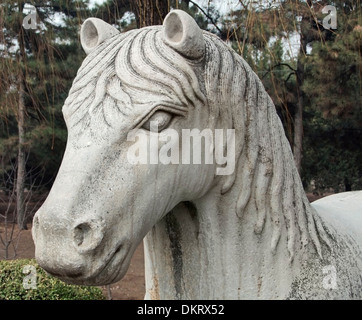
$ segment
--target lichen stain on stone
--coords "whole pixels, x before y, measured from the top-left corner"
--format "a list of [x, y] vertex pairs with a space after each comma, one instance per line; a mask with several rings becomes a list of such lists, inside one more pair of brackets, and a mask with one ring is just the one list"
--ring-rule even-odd
[[258, 296], [260, 296], [260, 292], [262, 284], [262, 277], [259, 277], [258, 280], [258, 284], [257, 282], [258, 288]]
[[153, 300], [160, 300], [159, 283], [157, 276], [154, 276], [152, 280], [153, 285], [151, 289], [149, 291], [150, 299]]
[[183, 262], [182, 258], [183, 256], [181, 244], [181, 232], [179, 224], [176, 218], [171, 211], [166, 217], [166, 227], [170, 242], [170, 247], [172, 256], [174, 284], [177, 297], [182, 297], [182, 284]]

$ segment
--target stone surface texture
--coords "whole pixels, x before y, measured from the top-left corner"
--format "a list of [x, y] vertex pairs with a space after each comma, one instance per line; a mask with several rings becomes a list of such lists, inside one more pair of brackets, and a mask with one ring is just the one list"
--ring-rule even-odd
[[[362, 192], [338, 195], [309, 204], [293, 161], [292, 153], [273, 103], [258, 78], [245, 61], [217, 37], [201, 30], [189, 15], [179, 10], [173, 10], [165, 20], [163, 26], [148, 27], [121, 34], [113, 27], [98, 19], [86, 19], [81, 30], [81, 42], [87, 56], [78, 72], [63, 109], [69, 133], [66, 151], [55, 183], [46, 201], [34, 218], [33, 235], [36, 246], [36, 258], [43, 268], [67, 282], [88, 285], [101, 285], [115, 282], [125, 275], [133, 253], [142, 240], [145, 245], [146, 282], [146, 299], [362, 299]], [[215, 164], [143, 165], [129, 164], [126, 153], [132, 143], [126, 140], [129, 131], [138, 127], [145, 135], [150, 135], [146, 124], [158, 113], [173, 115], [169, 127], [179, 132], [183, 129], [234, 129], [236, 134], [236, 170], [231, 176], [217, 176]]]

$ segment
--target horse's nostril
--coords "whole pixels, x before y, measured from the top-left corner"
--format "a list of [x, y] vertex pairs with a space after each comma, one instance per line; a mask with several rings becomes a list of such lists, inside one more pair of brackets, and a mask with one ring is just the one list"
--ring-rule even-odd
[[75, 243], [77, 246], [81, 246], [87, 238], [89, 238], [90, 235], [89, 234], [91, 230], [91, 228], [89, 224], [87, 223], [82, 223], [75, 228], [74, 233], [74, 239]]
[[92, 223], [85, 222], [77, 225], [74, 229], [74, 239], [73, 237], [75, 247], [77, 248], [79, 252], [84, 253], [93, 250], [99, 246], [103, 238], [103, 234], [100, 229], [96, 224]]

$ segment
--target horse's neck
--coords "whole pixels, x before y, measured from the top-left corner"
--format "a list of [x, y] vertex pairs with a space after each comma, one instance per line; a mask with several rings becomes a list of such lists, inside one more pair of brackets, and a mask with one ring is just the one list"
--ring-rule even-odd
[[[293, 278], [293, 270], [289, 262], [289, 253], [286, 245], [278, 246], [276, 252], [272, 252], [270, 243], [271, 231], [270, 225], [267, 221], [263, 231], [259, 236], [254, 232], [255, 220], [253, 214], [256, 210], [254, 203], [250, 203], [242, 218], [237, 217], [235, 210], [235, 196], [233, 190], [224, 196], [220, 196], [220, 191], [216, 188], [203, 198], [193, 203], [182, 203], [154, 227], [145, 240], [146, 284], [146, 298], [177, 299], [229, 299], [252, 298], [285, 298], [284, 293], [289, 291]], [[299, 252], [296, 252], [293, 262], [294, 266], [299, 263]], [[282, 232], [280, 241], [286, 243], [286, 232]]]
[[[235, 174], [226, 179], [218, 177], [218, 184], [203, 197], [191, 203], [183, 203], [178, 206], [153, 228], [145, 240], [146, 286], [146, 298], [172, 299], [176, 298], [193, 299], [229, 299], [252, 298], [280, 299], [287, 298], [302, 263], [310, 254], [317, 260], [321, 254], [320, 236], [325, 239], [325, 232], [316, 219], [315, 214], [305, 196], [301, 182], [293, 161], [293, 157], [281, 124], [270, 101], [264, 101], [259, 97], [259, 108], [247, 108], [249, 120], [244, 122], [246, 127], [239, 132], [248, 132], [248, 138], [239, 137], [240, 150], [235, 153], [238, 159]], [[258, 123], [259, 127], [251, 127], [253, 123]], [[250, 103], [256, 100], [250, 96]], [[261, 121], [250, 121], [254, 118]], [[266, 118], [270, 121], [264, 123]]]

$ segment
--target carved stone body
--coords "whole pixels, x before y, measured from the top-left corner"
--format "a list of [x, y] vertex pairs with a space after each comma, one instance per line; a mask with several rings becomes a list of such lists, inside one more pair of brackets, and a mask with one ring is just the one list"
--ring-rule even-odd
[[[67, 147], [59, 173], [48, 198], [34, 218], [33, 234], [36, 246], [36, 257], [42, 268], [68, 282], [91, 285], [101, 285], [116, 282], [125, 275], [136, 246], [144, 239], [146, 270], [146, 299], [257, 299], [362, 298], [362, 192], [357, 193], [336, 213], [319, 215], [307, 199], [293, 161], [291, 150], [272, 102], [261, 82], [245, 61], [214, 35], [201, 31], [192, 18], [182, 11], [176, 10], [168, 14], [163, 26], [150, 27], [121, 34], [114, 28], [100, 20], [91, 18], [84, 23], [81, 30], [82, 45], [88, 55], [79, 70], [63, 109], [69, 133]], [[135, 165], [128, 162], [127, 153], [132, 144], [127, 139], [127, 134], [137, 127], [144, 136], [151, 136], [149, 121], [157, 118], [163, 125], [159, 138], [172, 128], [180, 133], [182, 129], [235, 129], [236, 172], [227, 176], [216, 175], [217, 164]], [[327, 213], [330, 205], [316, 202], [315, 207]], [[335, 277], [334, 282], [329, 286], [329, 277]], [[353, 220], [353, 230], [348, 226]], [[166, 142], [160, 138], [160, 146]]]

